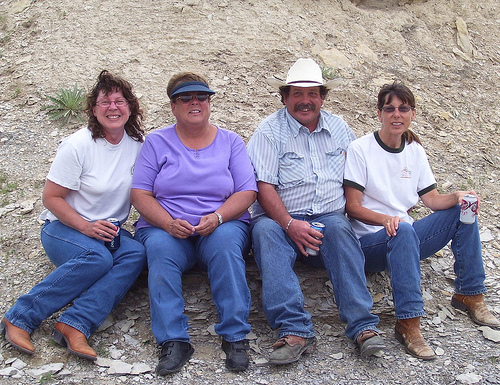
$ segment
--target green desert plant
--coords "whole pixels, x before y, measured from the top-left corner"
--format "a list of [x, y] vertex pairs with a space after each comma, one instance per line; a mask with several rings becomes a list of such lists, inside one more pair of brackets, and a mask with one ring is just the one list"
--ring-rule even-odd
[[85, 96], [85, 91], [78, 88], [76, 82], [72, 89], [60, 89], [60, 92], [54, 96], [44, 95], [53, 103], [43, 107], [42, 110], [47, 110], [51, 120], [61, 120], [63, 125], [70, 123], [73, 119], [83, 123], [84, 121], [81, 116], [81, 113], [83, 109], [83, 103]]
[[323, 79], [327, 80], [331, 80], [335, 78], [336, 76], [336, 72], [333, 68], [324, 66], [321, 67]]

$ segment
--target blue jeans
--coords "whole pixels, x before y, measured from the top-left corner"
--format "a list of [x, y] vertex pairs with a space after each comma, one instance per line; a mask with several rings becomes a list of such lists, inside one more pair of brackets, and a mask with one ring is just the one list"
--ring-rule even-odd
[[115, 251], [111, 252], [104, 246], [104, 242], [87, 236], [57, 221], [46, 221], [41, 232], [41, 240], [48, 257], [57, 268], [42, 281], [32, 288], [29, 293], [21, 296], [5, 315], [6, 319], [13, 324], [31, 333], [38, 328], [42, 321], [73, 301], [73, 305], [63, 312], [58, 321], [78, 329], [88, 338], [102, 323], [115, 306], [119, 303], [143, 269], [146, 257], [144, 247], [138, 242], [132, 239], [130, 233], [121, 228], [121, 246]]
[[484, 284], [485, 277], [477, 219], [473, 224], [464, 224], [459, 221], [460, 206], [456, 205], [450, 209], [437, 211], [411, 225], [405, 222], [400, 222], [396, 237], [389, 237], [384, 229], [360, 238], [361, 245], [366, 259], [366, 270], [372, 272], [389, 271], [396, 315], [397, 319], [406, 319], [425, 315], [420, 285], [421, 274], [420, 269], [420, 261], [427, 258], [443, 248], [451, 239], [451, 248], [455, 258], [454, 269], [456, 275], [455, 284], [455, 292], [464, 295], [474, 295], [486, 292]]
[[197, 263], [202, 269], [207, 270], [213, 298], [218, 314], [219, 321], [214, 330], [227, 341], [232, 342], [243, 340], [251, 330], [248, 320], [251, 302], [250, 293], [246, 279], [246, 269], [244, 257], [249, 251], [249, 225], [234, 219], [219, 226], [208, 236], [192, 236], [186, 239], [175, 238], [160, 228], [152, 227], [137, 229], [136, 238], [146, 246], [149, 275], [149, 287], [152, 331], [159, 346], [168, 341], [177, 341], [190, 342], [188, 331], [188, 318], [184, 313], [184, 301], [182, 293], [182, 274], [193, 267]]
[[310, 314], [304, 310], [304, 299], [298, 278], [293, 270], [297, 258], [308, 265], [325, 268], [333, 285], [335, 299], [339, 312], [341, 321], [347, 323], [346, 335], [354, 341], [363, 330], [376, 330], [379, 319], [376, 315], [371, 314], [372, 298], [367, 288], [364, 268], [365, 260], [358, 241], [346, 217], [338, 212], [316, 216], [293, 216], [296, 220], [319, 221], [325, 225], [324, 236], [318, 257], [303, 257], [295, 244], [285, 233], [278, 223], [266, 216], [261, 216], [252, 221], [251, 225], [254, 255], [262, 277], [263, 309], [272, 329], [280, 328], [279, 337], [294, 335], [307, 338], [315, 336]]

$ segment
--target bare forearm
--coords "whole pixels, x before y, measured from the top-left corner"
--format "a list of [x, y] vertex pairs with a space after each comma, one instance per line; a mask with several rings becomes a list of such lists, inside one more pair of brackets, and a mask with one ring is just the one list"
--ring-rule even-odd
[[356, 219], [364, 223], [372, 225], [386, 225], [387, 221], [390, 216], [373, 211], [362, 206], [359, 204], [353, 203], [346, 205], [346, 211], [348, 215], [352, 218]]
[[258, 194], [254, 191], [241, 191], [233, 194], [223, 203], [217, 211], [222, 216], [224, 221], [228, 221], [230, 220], [239, 218], [250, 206], [255, 200]]
[[132, 189], [131, 192], [131, 202], [140, 214], [149, 224], [167, 231], [173, 219], [171, 215], [165, 210], [153, 196], [144, 190]]
[[291, 218], [291, 216], [288, 212], [278, 193], [273, 185], [267, 183], [259, 182], [258, 184], [259, 192], [257, 196], [257, 200], [263, 209], [269, 217], [279, 223], [284, 230]]
[[85, 219], [79, 214], [61, 197], [50, 196], [52, 197], [44, 197], [43, 202], [44, 206], [62, 223], [67, 226], [72, 228], [84, 234], [87, 234], [89, 227], [89, 222]]
[[433, 190], [422, 196], [421, 198], [424, 204], [433, 211], [444, 210], [448, 209], [456, 205], [461, 203], [463, 198], [467, 194], [471, 194], [477, 196], [477, 194], [473, 191], [456, 191], [452, 193], [446, 194], [440, 194], [437, 190]]

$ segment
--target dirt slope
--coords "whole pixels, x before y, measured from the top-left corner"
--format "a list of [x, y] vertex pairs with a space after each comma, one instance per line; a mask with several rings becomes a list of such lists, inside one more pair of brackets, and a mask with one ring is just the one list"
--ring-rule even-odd
[[[237, 132], [247, 141], [260, 120], [281, 106], [278, 95], [264, 82], [272, 74], [284, 78], [290, 65], [299, 57], [313, 57], [333, 76], [345, 79], [341, 86], [330, 93], [324, 109], [343, 115], [358, 136], [378, 128], [375, 109], [377, 91], [381, 84], [397, 79], [406, 82], [418, 96], [418, 113], [414, 130], [421, 135], [441, 190], [474, 189], [482, 196], [481, 225], [491, 307], [500, 315], [500, 288], [498, 281], [500, 265], [498, 166], [499, 162], [500, 14], [497, 0], [412, 1], [408, 0], [322, 0], [300, 1], [293, 0], [245, 1], [214, 0], [162, 1], [62, 0], [0, 1], [0, 218], [0, 315], [18, 298], [53, 269], [40, 246], [38, 215], [42, 211], [41, 190], [59, 141], [74, 131], [79, 125], [61, 127], [40, 110], [47, 102], [45, 95], [76, 84], [87, 89], [104, 68], [130, 79], [145, 108], [147, 132], [172, 123], [165, 86], [172, 74], [185, 69], [204, 73], [217, 94], [213, 101], [212, 122]], [[390, 290], [385, 275], [370, 276], [369, 282], [389, 347], [384, 357], [365, 361], [358, 359], [354, 346], [344, 337], [325, 274], [307, 269], [300, 270], [306, 296], [320, 336], [320, 352], [296, 366], [280, 369], [257, 366], [265, 359], [273, 339], [260, 308], [260, 286], [255, 266], [250, 263], [249, 276], [253, 299], [252, 322], [255, 334], [252, 370], [239, 377], [225, 373], [217, 338], [205, 331], [216, 319], [205, 276], [196, 274], [186, 279], [186, 294], [190, 299], [187, 311], [192, 318], [193, 338], [197, 354], [186, 370], [167, 380], [172, 382], [273, 384], [290, 383], [456, 383], [459, 375], [474, 374], [491, 383], [500, 383], [498, 345], [486, 340], [462, 313], [441, 320], [452, 288], [452, 260], [448, 249], [423, 265], [423, 286], [426, 302], [428, 335], [434, 347], [444, 351], [436, 363], [426, 364], [409, 359], [392, 337], [393, 317]], [[122, 359], [130, 363], [143, 362], [155, 368], [154, 343], [150, 332], [146, 284], [140, 281], [113, 314], [114, 320], [133, 321], [127, 332], [140, 342], [132, 347], [122, 340], [125, 332], [114, 325], [90, 339], [105, 357], [118, 348], [124, 351]], [[70, 373], [61, 383], [85, 383], [89, 378], [105, 383], [118, 383], [117, 377], [99, 374], [105, 370], [74, 359], [48, 342], [54, 316], [32, 336], [41, 352], [29, 359], [2, 345], [0, 349], [0, 368], [10, 367], [9, 358], [18, 357], [28, 364], [19, 379], [0, 377], [0, 383], [38, 383], [39, 378], [29, 376], [25, 370], [62, 359]], [[152, 375], [119, 378], [122, 383], [149, 383], [157, 381]]]

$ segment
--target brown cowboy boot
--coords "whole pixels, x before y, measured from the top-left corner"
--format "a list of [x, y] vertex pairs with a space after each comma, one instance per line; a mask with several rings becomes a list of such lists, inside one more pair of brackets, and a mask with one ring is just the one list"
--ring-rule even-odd
[[451, 301], [451, 305], [455, 308], [467, 312], [472, 320], [477, 324], [485, 326], [496, 327], [500, 327], [500, 322], [488, 309], [485, 304], [484, 298], [483, 294], [473, 295], [468, 296], [455, 293], [452, 297]]
[[30, 355], [34, 354], [34, 347], [30, 340], [30, 336], [29, 332], [16, 326], [11, 323], [5, 318], [3, 318], [0, 327], [2, 334], [4, 334], [6, 340], [15, 348], [21, 351]]
[[55, 342], [64, 347], [67, 347], [68, 351], [80, 357], [95, 361], [97, 359], [97, 355], [95, 351], [89, 346], [86, 338], [84, 334], [78, 330], [66, 324], [59, 322], [57, 322], [54, 329], [52, 333], [52, 338]]
[[408, 353], [409, 353], [415, 357], [425, 360], [431, 360], [436, 358], [434, 351], [429, 346], [424, 339], [420, 331], [420, 317], [414, 317], [416, 318], [404, 319], [399, 319], [396, 321], [395, 334], [396, 339], [404, 345]]

